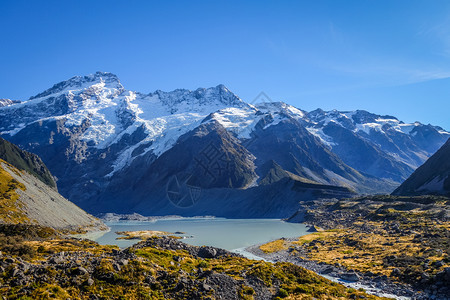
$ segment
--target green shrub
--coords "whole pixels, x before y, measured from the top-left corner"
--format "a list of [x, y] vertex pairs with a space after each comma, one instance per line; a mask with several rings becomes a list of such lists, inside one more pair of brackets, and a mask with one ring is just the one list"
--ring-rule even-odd
[[199, 262], [197, 266], [199, 268], [206, 268], [208, 267], [208, 263], [205, 261], [203, 260]]
[[277, 294], [279, 298], [280, 297], [281, 298], [285, 298], [289, 296], [289, 293], [285, 290], [281, 288], [280, 288]]

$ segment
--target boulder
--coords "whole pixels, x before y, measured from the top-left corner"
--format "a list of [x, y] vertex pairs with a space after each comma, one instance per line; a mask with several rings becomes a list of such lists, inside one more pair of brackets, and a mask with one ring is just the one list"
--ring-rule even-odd
[[350, 272], [348, 273], [341, 273], [339, 274], [339, 278], [343, 280], [352, 282], [356, 282], [360, 280], [360, 278], [358, 274], [354, 272]]
[[198, 256], [202, 258], [212, 258], [216, 257], [217, 253], [217, 250], [214, 248], [212, 247], [204, 246], [200, 248], [198, 252]]

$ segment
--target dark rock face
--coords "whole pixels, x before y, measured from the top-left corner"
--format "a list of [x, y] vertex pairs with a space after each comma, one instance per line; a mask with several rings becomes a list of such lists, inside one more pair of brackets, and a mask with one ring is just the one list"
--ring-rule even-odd
[[[290, 172], [314, 181], [319, 181], [323, 183], [339, 185], [343, 182], [336, 178], [339, 176], [350, 181], [357, 182], [364, 177], [353, 169], [349, 167], [336, 156], [326, 148], [297, 121], [290, 119], [264, 129], [258, 129], [255, 133], [258, 137], [248, 148], [257, 158], [256, 163], [261, 166], [268, 161], [273, 160], [284, 169]], [[326, 170], [332, 171], [335, 175], [330, 175]]]
[[435, 194], [442, 194], [450, 196], [450, 138], [443, 146], [420, 167], [398, 188], [392, 193], [395, 195], [412, 195]]
[[[247, 186], [255, 176], [253, 158], [249, 152], [228, 132], [218, 122], [208, 122], [201, 125], [191, 132], [180, 137], [176, 145], [159, 157], [144, 176], [145, 179], [156, 176], [160, 180], [168, 180], [171, 175], [179, 176], [183, 173], [188, 173], [191, 175], [186, 183], [192, 186], [196, 186], [202, 188], [242, 188]], [[138, 183], [139, 186], [144, 183]]]

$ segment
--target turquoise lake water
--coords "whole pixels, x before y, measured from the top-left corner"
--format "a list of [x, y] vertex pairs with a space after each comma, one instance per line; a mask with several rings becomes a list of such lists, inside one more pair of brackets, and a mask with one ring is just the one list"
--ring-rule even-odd
[[266, 242], [283, 237], [296, 237], [308, 234], [306, 224], [288, 223], [278, 219], [235, 219], [213, 218], [182, 218], [180, 219], [163, 219], [152, 222], [123, 221], [115, 222], [105, 222], [111, 229], [109, 232], [103, 233], [96, 236], [92, 235], [88, 237], [102, 244], [113, 244], [122, 247], [127, 247], [139, 241], [136, 240], [117, 240], [118, 235], [114, 232], [121, 231], [154, 230], [170, 232], [172, 233], [179, 232], [184, 232], [177, 235], [185, 237], [182, 241], [189, 244], [199, 246], [204, 245], [217, 247], [229, 250], [241, 249], [252, 245]]

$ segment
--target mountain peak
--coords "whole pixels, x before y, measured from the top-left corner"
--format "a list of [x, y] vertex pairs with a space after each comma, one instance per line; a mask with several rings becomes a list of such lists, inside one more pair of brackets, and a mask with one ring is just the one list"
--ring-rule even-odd
[[205, 88], [199, 88], [193, 91], [186, 89], [177, 89], [170, 92], [166, 92], [159, 90], [149, 94], [150, 97], [157, 96], [163, 104], [171, 108], [172, 113], [188, 109], [194, 111], [203, 110], [209, 107], [210, 108], [216, 110], [227, 107], [242, 107], [247, 105], [245, 102], [223, 85], [220, 84], [215, 87]]
[[225, 91], [229, 91], [229, 90], [226, 86], [222, 84], [219, 84], [214, 88]]
[[66, 90], [76, 90], [96, 84], [100, 83], [104, 83], [106, 86], [120, 90], [124, 90], [124, 89], [118, 77], [113, 73], [97, 71], [96, 73], [83, 76], [75, 76], [65, 81], [60, 82], [54, 85], [49, 89], [48, 89], [43, 92], [29, 98], [29, 100], [40, 98], [53, 94], [62, 92]]
[[0, 98], [0, 107], [3, 107], [8, 106], [14, 104], [15, 104], [22, 102], [18, 100], [14, 100], [8, 99]]

